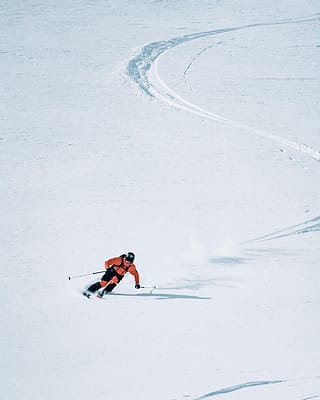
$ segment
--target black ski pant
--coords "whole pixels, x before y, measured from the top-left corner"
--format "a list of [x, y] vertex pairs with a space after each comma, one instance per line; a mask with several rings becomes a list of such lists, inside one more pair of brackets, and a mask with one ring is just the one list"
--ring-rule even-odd
[[104, 287], [104, 292], [110, 292], [115, 288], [117, 284], [116, 283], [112, 283], [106, 286], [102, 285], [101, 286], [101, 281], [108, 282], [114, 277], [116, 276], [118, 280], [118, 284], [123, 278], [123, 276], [118, 274], [114, 269], [115, 268], [111, 267], [106, 270], [106, 271], [99, 282], [97, 282], [91, 285], [87, 290], [94, 293], [102, 287]]

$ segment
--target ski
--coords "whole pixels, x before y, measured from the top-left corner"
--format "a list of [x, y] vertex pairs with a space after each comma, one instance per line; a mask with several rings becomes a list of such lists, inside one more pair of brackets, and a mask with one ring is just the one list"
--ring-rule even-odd
[[[107, 292], [104, 290], [98, 291], [97, 294], [95, 294], [87, 290], [86, 290], [82, 292], [82, 294], [83, 296], [89, 299], [95, 299], [93, 298], [99, 299], [103, 299], [105, 298], [105, 294], [112, 295], [112, 293], [111, 292]], [[151, 289], [148, 294], [152, 294], [153, 290], [158, 288], [154, 285], [152, 286], [142, 286], [139, 288], [144, 289]], [[139, 295], [139, 293], [135, 294], [138, 295]]]

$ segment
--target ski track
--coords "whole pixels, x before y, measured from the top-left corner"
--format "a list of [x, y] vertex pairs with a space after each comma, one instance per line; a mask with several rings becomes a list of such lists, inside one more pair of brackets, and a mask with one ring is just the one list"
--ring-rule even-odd
[[200, 51], [200, 52], [193, 57], [191, 61], [187, 66], [183, 74], [184, 80], [187, 85], [187, 75], [193, 64], [200, 56], [210, 49], [214, 47], [223, 43], [221, 40], [220, 42], [212, 44], [213, 45], [208, 46]]
[[303, 234], [313, 232], [320, 231], [320, 215], [314, 218], [292, 226], [288, 227], [269, 234], [264, 235], [257, 238], [253, 239], [240, 243], [241, 244], [252, 244], [259, 243], [263, 242], [295, 235]]
[[[299, 143], [264, 131], [224, 117], [211, 112], [200, 107], [188, 101], [170, 89], [160, 77], [158, 71], [158, 62], [161, 56], [169, 50], [181, 44], [202, 38], [209, 37], [213, 37], [220, 34], [247, 29], [296, 23], [305, 23], [320, 20], [319, 13], [309, 17], [299, 18], [266, 23], [261, 23], [249, 24], [241, 26], [214, 30], [190, 34], [161, 41], [149, 43], [141, 48], [134, 57], [130, 59], [127, 65], [126, 72], [129, 77], [138, 87], [143, 92], [150, 97], [158, 100], [168, 105], [214, 121], [248, 131], [310, 156], [315, 160], [320, 161], [320, 150], [303, 143]], [[194, 60], [205, 51], [214, 45], [204, 48], [197, 54], [186, 68], [184, 74], [184, 79]]]
[[[211, 120], [251, 132], [270, 140], [293, 149], [301, 153], [304, 153], [316, 160], [320, 162], [320, 150], [312, 148], [311, 146], [284, 138], [224, 117], [204, 109], [188, 101], [172, 90], [168, 86], [161, 78], [158, 72], [158, 62], [161, 56], [171, 49], [181, 44], [206, 37], [213, 37], [217, 35], [240, 30], [266, 26], [274, 26], [295, 23], [305, 23], [320, 20], [319, 14], [315, 14], [314, 16], [267, 23], [258, 23], [185, 35], [167, 40], [149, 43], [141, 48], [134, 57], [130, 59], [127, 65], [126, 72], [129, 77], [138, 87], [143, 92], [151, 98], [155, 99], [175, 108], [186, 111]], [[242, 243], [243, 244], [253, 244], [280, 238], [293, 235], [297, 235], [310, 232], [320, 231], [320, 216], [312, 219]], [[279, 380], [277, 381], [260, 381], [248, 382], [214, 391], [205, 394], [198, 397], [192, 397], [193, 400], [202, 400], [221, 395], [253, 387], [282, 383], [283, 381]], [[191, 61], [186, 67], [183, 74], [184, 81], [187, 82], [187, 75], [194, 62], [205, 52], [223, 42], [219, 42], [204, 48], [193, 57]], [[240, 259], [225, 260], [225, 262], [241, 262]], [[302, 399], [307, 400], [315, 398], [320, 396], [316, 395]], [[190, 394], [182, 397], [191, 399]], [[216, 262], [213, 258], [212, 262]]]
[[[176, 108], [210, 120], [248, 131], [306, 154], [320, 162], [320, 150], [314, 149], [305, 144], [300, 144], [226, 118], [204, 109], [186, 100], [167, 86], [158, 74], [158, 61], [167, 51], [181, 44], [206, 37], [214, 37], [221, 34], [264, 26], [273, 26], [292, 23], [301, 23], [320, 20], [319, 14], [312, 17], [268, 23], [260, 23], [191, 34], [162, 41], [150, 43], [142, 47], [135, 57], [130, 60], [127, 66], [127, 74], [143, 93], [152, 98]], [[248, 241], [243, 243], [258, 243], [283, 237], [311, 232], [320, 231], [320, 215], [315, 218], [306, 221]], [[250, 381], [212, 391], [195, 397], [187, 395], [182, 398], [193, 400], [206, 400], [218, 396], [240, 391], [284, 383], [284, 380], [263, 380], [259, 381]], [[142, 294], [111, 293], [112, 296], [136, 296], [141, 297], [148, 296], [157, 300], [196, 300], [205, 300], [211, 298], [197, 296], [161, 293], [156, 295], [151, 292]], [[185, 69], [183, 76], [187, 82], [187, 75], [194, 62], [203, 54], [210, 49], [221, 43], [220, 42], [203, 49], [195, 55]], [[212, 258], [212, 262], [217, 262], [231, 264], [241, 263], [242, 259], [234, 257], [216, 259]], [[309, 400], [320, 397], [320, 395], [312, 395], [301, 400]]]
[[248, 382], [237, 385], [230, 387], [224, 388], [216, 391], [210, 392], [199, 397], [193, 398], [193, 400], [201, 400], [220, 395], [252, 387], [259, 386], [281, 383], [284, 381], [279, 380], [277, 381], [260, 381]]

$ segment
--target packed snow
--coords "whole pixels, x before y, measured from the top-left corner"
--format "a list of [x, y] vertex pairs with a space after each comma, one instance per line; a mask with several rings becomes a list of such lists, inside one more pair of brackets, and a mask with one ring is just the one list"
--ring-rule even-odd
[[[95, 399], [132, 400], [272, 399], [305, 400], [320, 398], [320, 184], [320, 9], [318, 0], [271, 0], [263, 3], [251, 0], [86, 0], [57, 2], [48, 0], [4, 0], [0, 5], [1, 210], [1, 376], [0, 399], [19, 400]], [[101, 277], [105, 259], [133, 250], [143, 289], [135, 290], [132, 276], [127, 276], [109, 296], [89, 300], [80, 293]]]

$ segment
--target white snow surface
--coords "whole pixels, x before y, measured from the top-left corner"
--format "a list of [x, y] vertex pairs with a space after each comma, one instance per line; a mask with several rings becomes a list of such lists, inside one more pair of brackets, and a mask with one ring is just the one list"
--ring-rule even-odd
[[[128, 399], [141, 400], [259, 399], [304, 400], [320, 398], [320, 131], [320, 5], [318, 0], [197, 0], [77, 0], [3, 0], [0, 4], [0, 29], [1, 269], [0, 398], [8, 400]], [[157, 289], [134, 289], [133, 277], [127, 276], [112, 294], [101, 300], [84, 298], [80, 292], [102, 275], [71, 279], [67, 277], [103, 270], [105, 259], [133, 250], [143, 286], [157, 285]]]

